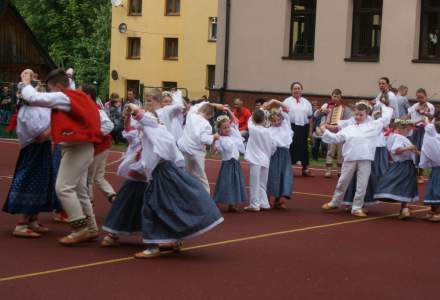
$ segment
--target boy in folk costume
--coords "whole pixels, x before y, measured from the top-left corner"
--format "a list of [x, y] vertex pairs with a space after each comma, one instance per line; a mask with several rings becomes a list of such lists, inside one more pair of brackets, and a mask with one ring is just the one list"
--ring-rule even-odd
[[28, 105], [51, 108], [51, 132], [53, 141], [62, 146], [62, 157], [56, 183], [56, 193], [68, 217], [72, 230], [71, 234], [59, 239], [60, 243], [66, 245], [74, 244], [98, 238], [98, 229], [88, 192], [87, 183], [87, 176], [88, 168], [93, 161], [94, 151], [94, 144], [102, 142], [102, 134], [100, 128], [100, 118], [98, 108], [91, 98], [81, 91], [69, 89], [69, 80], [64, 70], [56, 69], [49, 73], [47, 80], [48, 87], [53, 92], [45, 93], [38, 93], [30, 84], [33, 71], [28, 69], [21, 74], [22, 82], [25, 86], [21, 92]]
[[362, 210], [367, 186], [371, 171], [371, 163], [374, 159], [376, 147], [375, 142], [378, 136], [382, 131], [384, 126], [390, 122], [392, 115], [388, 114], [383, 115], [380, 119], [373, 121], [367, 122], [368, 112], [368, 106], [362, 103], [358, 103], [355, 109], [354, 124], [346, 127], [337, 133], [333, 133], [326, 129], [325, 125], [321, 128], [324, 132], [323, 136], [323, 140], [328, 143], [344, 143], [342, 150], [344, 158], [341, 175], [338, 181], [332, 201], [323, 205], [322, 210], [330, 210], [338, 208], [342, 203], [345, 194], [354, 174], [357, 173], [357, 184], [351, 212], [353, 216], [362, 217], [366, 217], [366, 213]]
[[[351, 118], [352, 114], [352, 110], [343, 104], [342, 99], [342, 91], [339, 89], [335, 89], [331, 95], [331, 101], [325, 104], [318, 110], [314, 113], [315, 117], [325, 117], [322, 121], [323, 124], [336, 125], [339, 121], [343, 120], [347, 120]], [[338, 176], [340, 176], [342, 163], [343, 159], [342, 154], [342, 144], [330, 144], [327, 152], [326, 161], [326, 168], [325, 177], [330, 179], [334, 160], [337, 160]], [[320, 128], [317, 128], [318, 133]]]
[[[108, 158], [112, 144], [112, 136], [109, 134], [114, 130], [114, 125], [107, 115], [106, 112], [98, 106], [100, 117], [100, 128], [103, 135], [103, 139], [101, 143], [95, 145], [95, 154], [93, 162], [89, 167], [87, 180], [88, 184], [89, 195], [93, 204], [93, 187], [95, 183], [111, 204], [115, 198], [116, 194], [112, 186], [105, 178], [105, 172]], [[97, 88], [92, 84], [84, 84], [80, 89], [92, 98], [96, 103], [97, 95]]]

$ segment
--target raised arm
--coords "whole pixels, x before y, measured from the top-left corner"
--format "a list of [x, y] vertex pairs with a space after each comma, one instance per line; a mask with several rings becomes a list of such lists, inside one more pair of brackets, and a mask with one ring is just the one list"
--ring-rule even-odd
[[27, 103], [28, 105], [33, 106], [45, 107], [53, 109], [57, 109], [65, 111], [70, 111], [71, 107], [70, 99], [62, 92], [53, 92], [49, 93], [45, 92], [39, 92], [31, 85], [27, 85], [22, 89], [21, 94], [23, 98]]

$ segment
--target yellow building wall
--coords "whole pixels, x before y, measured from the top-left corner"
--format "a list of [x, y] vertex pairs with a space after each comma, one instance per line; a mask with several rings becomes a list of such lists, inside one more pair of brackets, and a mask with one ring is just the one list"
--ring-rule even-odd
[[[181, 0], [180, 16], [165, 16], [165, 0], [142, 1], [142, 16], [128, 16], [128, 0], [125, 0], [122, 7], [113, 7], [112, 12], [111, 54], [110, 71], [115, 70], [119, 73], [119, 80], [110, 79], [110, 93], [116, 92], [125, 98], [126, 88], [126, 80], [140, 80], [141, 85], [157, 87], [161, 86], [163, 81], [176, 81], [179, 87], [188, 89], [190, 99], [195, 99], [208, 94], [207, 85], [207, 65], [215, 65], [216, 59], [216, 42], [208, 42], [209, 32], [209, 17], [217, 17], [217, 0]], [[167, 37], [179, 39], [179, 56], [177, 61], [164, 60], [164, 41]], [[127, 59], [127, 37], [141, 37], [141, 54], [139, 60]], [[120, 33], [118, 27], [120, 23], [126, 23], [128, 29], [126, 33]]]

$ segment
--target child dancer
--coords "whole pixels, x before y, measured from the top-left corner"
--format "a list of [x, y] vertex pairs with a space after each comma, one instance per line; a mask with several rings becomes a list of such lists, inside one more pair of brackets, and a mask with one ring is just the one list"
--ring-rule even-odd
[[276, 147], [275, 143], [272, 138], [272, 134], [270, 130], [266, 125], [267, 121], [266, 115], [263, 110], [256, 110], [252, 115], [248, 122], [249, 136], [248, 142], [246, 147], [245, 158], [249, 163], [250, 167], [250, 205], [244, 208], [246, 211], [253, 212], [258, 212], [262, 210], [269, 210], [270, 206], [267, 194], [267, 185], [269, 170], [271, 156], [275, 153]]
[[293, 176], [292, 167], [289, 149], [292, 142], [293, 132], [291, 128], [289, 117], [287, 113], [289, 109], [281, 102], [277, 100], [272, 100], [263, 106], [265, 109], [269, 109], [269, 120], [271, 124], [269, 128], [273, 140], [277, 148], [275, 152], [271, 157], [270, 162], [267, 189], [268, 196], [276, 198], [275, 199], [273, 207], [279, 209], [286, 209], [287, 207], [285, 203], [281, 198], [290, 199], [292, 194], [293, 182]]
[[323, 140], [328, 143], [344, 143], [342, 151], [343, 151], [344, 161], [342, 167], [342, 172], [337, 184], [335, 192], [332, 201], [321, 206], [323, 210], [330, 210], [338, 208], [341, 204], [348, 187], [352, 178], [355, 173], [357, 178], [356, 190], [351, 211], [351, 214], [357, 217], [366, 217], [366, 213], [362, 210], [367, 186], [371, 171], [371, 166], [374, 156], [376, 147], [375, 141], [385, 125], [390, 123], [391, 115], [383, 115], [380, 119], [370, 122], [366, 122], [368, 114], [368, 106], [362, 103], [358, 103], [355, 108], [355, 117], [354, 115], [355, 124], [348, 126], [337, 133], [332, 133], [323, 126], [322, 129], [324, 131]]
[[410, 217], [410, 211], [408, 207], [408, 203], [415, 202], [419, 199], [418, 195], [417, 178], [415, 164], [415, 154], [417, 150], [416, 146], [411, 143], [407, 137], [410, 131], [412, 125], [411, 121], [406, 120], [396, 119], [394, 123], [394, 132], [389, 137], [387, 143], [387, 147], [393, 162], [388, 170], [379, 182], [374, 195], [374, 199], [385, 199], [401, 203], [400, 219], [404, 219]]
[[[109, 134], [114, 130], [114, 125], [107, 115], [104, 109], [99, 109], [100, 119], [100, 125], [101, 131], [104, 137], [102, 142], [98, 144], [95, 144], [95, 155], [92, 163], [89, 167], [88, 174], [88, 179], [87, 177], [89, 195], [92, 203], [93, 203], [93, 187], [95, 183], [111, 204], [115, 198], [116, 194], [112, 186], [105, 178], [105, 173], [107, 161], [112, 143], [112, 136]], [[81, 90], [91, 97], [92, 100], [96, 101], [97, 93], [96, 86], [91, 84], [83, 84]]]
[[224, 110], [224, 105], [216, 104], [205, 102], [203, 102], [192, 107], [189, 111], [187, 117], [183, 135], [177, 142], [179, 148], [182, 152], [185, 158], [186, 170], [200, 181], [208, 193], [210, 192], [210, 188], [207, 176], [205, 170], [205, 165], [206, 147], [213, 144], [220, 136], [217, 134], [213, 134], [212, 127], [208, 120], [214, 116], [214, 109]]
[[20, 145], [20, 152], [11, 186], [3, 210], [12, 214], [20, 214], [17, 224], [13, 232], [14, 236], [18, 237], [37, 238], [49, 230], [38, 223], [38, 214], [41, 212], [50, 212], [55, 208], [54, 185], [54, 181], [50, 135], [50, 109], [37, 107], [23, 106], [18, 110], [18, 115], [16, 121], [16, 130]]
[[130, 172], [130, 166], [140, 160], [140, 154], [142, 150], [140, 132], [136, 121], [132, 120], [128, 109], [123, 112], [124, 118], [124, 130], [122, 134], [129, 144], [123, 160], [118, 168], [117, 174], [126, 179], [119, 190], [102, 228], [107, 234], [101, 242], [101, 246], [106, 247], [119, 246], [119, 236], [124, 235], [142, 233], [142, 215], [143, 196], [148, 185], [145, 181], [145, 179], [138, 175]]
[[[424, 126], [426, 118], [432, 118], [435, 113], [435, 108], [432, 104], [427, 101], [427, 92], [421, 88], [416, 91], [416, 97], [417, 103], [413, 105], [408, 109], [408, 113], [412, 122], [414, 123], [416, 127], [413, 132], [410, 138], [411, 141], [417, 148], [420, 152], [422, 145], [425, 131]], [[423, 170], [418, 168], [418, 183], [424, 183]], [[420, 158], [417, 154], [416, 159], [416, 164], [417, 166]]]
[[183, 132], [183, 119], [184, 105], [182, 96], [180, 91], [177, 91], [173, 94], [166, 92], [157, 95], [156, 93], [161, 91], [158, 91], [150, 96], [156, 101], [160, 99], [160, 106], [155, 110], [158, 115], [160, 120], [177, 141], [182, 136]]
[[83, 92], [69, 89], [69, 80], [64, 70], [58, 69], [49, 73], [47, 83], [52, 92], [48, 93], [39, 93], [31, 86], [32, 70], [25, 70], [22, 74], [22, 82], [25, 86], [22, 91], [23, 98], [31, 105], [51, 108], [51, 131], [53, 142], [61, 144], [63, 153], [56, 183], [56, 193], [62, 205], [68, 216], [72, 231], [68, 236], [59, 239], [60, 244], [69, 245], [92, 240], [98, 238], [98, 229], [87, 189], [87, 174], [89, 165], [93, 162], [94, 144], [102, 142], [102, 134], [100, 130], [100, 121], [99, 112], [94, 102]]
[[211, 229], [223, 221], [219, 211], [214, 202], [198, 180], [176, 166], [176, 162], [184, 159], [178, 149], [174, 139], [164, 126], [159, 124], [158, 120], [153, 113], [141, 111], [136, 105], [130, 104], [129, 107], [134, 117], [142, 127], [142, 151], [141, 158], [145, 176], [150, 182], [145, 193], [142, 214], [143, 241], [147, 244], [147, 249], [142, 252], [135, 254], [135, 258], [148, 258], [160, 255], [159, 243], [177, 243], [183, 240], [203, 233]]
[[242, 170], [239, 159], [240, 153], [245, 153], [245, 148], [242, 137], [238, 128], [238, 120], [230, 110], [227, 110], [229, 117], [226, 115], [220, 115], [217, 119], [216, 125], [219, 134], [219, 138], [215, 143], [215, 149], [222, 154], [222, 162], [215, 189], [213, 198], [216, 203], [224, 204], [228, 205], [228, 212], [238, 212], [238, 204], [243, 203], [247, 201], [244, 176]]
[[431, 174], [425, 189], [424, 205], [431, 205], [431, 212], [427, 214], [426, 219], [432, 222], [440, 222], [440, 157], [439, 153], [440, 145], [440, 120], [434, 120], [432, 124], [427, 122], [425, 129], [425, 135], [422, 148], [419, 168], [431, 168]]

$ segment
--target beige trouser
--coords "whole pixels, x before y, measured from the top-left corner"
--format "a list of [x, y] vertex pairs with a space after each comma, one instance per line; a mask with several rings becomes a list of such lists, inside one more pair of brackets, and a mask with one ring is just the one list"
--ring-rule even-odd
[[203, 156], [195, 156], [184, 153], [185, 163], [187, 172], [189, 173], [198, 179], [206, 190], [210, 193], [210, 188], [208, 179], [205, 170], [205, 157]]
[[94, 157], [93, 162], [88, 169], [88, 176], [87, 181], [90, 200], [93, 201], [93, 187], [95, 183], [98, 187], [104, 194], [108, 198], [116, 193], [113, 188], [110, 184], [105, 178], [106, 164], [108, 156], [109, 156], [110, 151], [109, 149], [99, 154]]
[[337, 160], [337, 164], [340, 165], [341, 165], [343, 161], [342, 152], [342, 144], [329, 144], [329, 145], [326, 157], [326, 165], [329, 167], [333, 165], [333, 162], [336, 158]]
[[88, 192], [87, 179], [88, 168], [93, 161], [94, 149], [94, 145], [91, 143], [66, 143], [62, 145], [62, 157], [56, 183], [56, 193], [68, 217], [70, 223], [87, 218], [94, 224], [96, 225], [93, 210]]
[[371, 160], [360, 160], [358, 161], [344, 161], [342, 166], [341, 175], [338, 181], [333, 198], [329, 204], [336, 207], [340, 206], [343, 200], [348, 187], [350, 183], [353, 178], [355, 172], [357, 171], [357, 182], [355, 195], [353, 200], [352, 211], [353, 212], [361, 210], [364, 204], [364, 200], [368, 183], [369, 178], [371, 173]]

